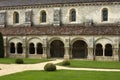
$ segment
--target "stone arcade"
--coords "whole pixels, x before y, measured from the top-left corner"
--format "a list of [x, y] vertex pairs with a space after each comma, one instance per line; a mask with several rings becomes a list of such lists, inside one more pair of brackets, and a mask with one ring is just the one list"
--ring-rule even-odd
[[118, 61], [120, 58], [120, 0], [0, 0], [0, 31], [4, 35], [4, 39], [5, 57], [15, 57], [42, 58], [62, 58], [69, 59], [73, 58], [94, 60], [105, 60]]

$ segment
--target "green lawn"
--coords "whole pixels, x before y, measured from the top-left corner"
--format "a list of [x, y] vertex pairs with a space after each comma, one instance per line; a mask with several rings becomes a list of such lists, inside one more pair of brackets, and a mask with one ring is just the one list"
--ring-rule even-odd
[[106, 72], [90, 71], [74, 71], [70, 70], [72, 71], [68, 70], [60, 70], [53, 72], [37, 71], [27, 71], [14, 74], [12, 74], [0, 77], [0, 80], [120, 80], [120, 72]]
[[[50, 61], [49, 59], [35, 59], [25, 58], [23, 59], [25, 64], [31, 64], [43, 62]], [[0, 58], [0, 64], [14, 64], [16, 59], [17, 58]]]
[[[116, 69], [120, 69], [120, 62], [116, 62], [106, 61], [90, 61], [76, 60], [70, 60], [71, 65], [68, 67], [72, 67], [83, 68], [105, 68]], [[62, 63], [58, 64], [61, 65], [61, 64]]]

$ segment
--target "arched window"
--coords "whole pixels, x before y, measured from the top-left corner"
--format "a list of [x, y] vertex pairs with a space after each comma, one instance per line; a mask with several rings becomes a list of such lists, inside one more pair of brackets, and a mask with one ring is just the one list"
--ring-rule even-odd
[[106, 8], [105, 7], [102, 11], [102, 21], [108, 21], [108, 9]]
[[101, 44], [97, 44], [96, 46], [95, 53], [96, 56], [103, 56], [103, 49]]
[[30, 43], [29, 46], [29, 52], [30, 54], [34, 54], [35, 52], [35, 50], [34, 43]]
[[10, 53], [15, 53], [15, 44], [14, 43], [10, 43]]
[[18, 54], [22, 54], [23, 52], [23, 50], [22, 43], [18, 43], [17, 46], [17, 52]]
[[45, 11], [41, 11], [41, 22], [46, 22], [46, 16], [47, 16]]
[[18, 12], [14, 12], [13, 17], [13, 22], [15, 23], [19, 23], [19, 13]]
[[43, 44], [39, 43], [37, 45], [37, 54], [42, 54], [43, 52], [42, 45]]
[[70, 17], [70, 22], [72, 22], [76, 21], [76, 13], [75, 9], [71, 9], [73, 10], [70, 10], [70, 16], [69, 19]]
[[112, 56], [113, 52], [112, 49], [112, 45], [110, 44], [106, 44], [105, 49], [105, 56]]

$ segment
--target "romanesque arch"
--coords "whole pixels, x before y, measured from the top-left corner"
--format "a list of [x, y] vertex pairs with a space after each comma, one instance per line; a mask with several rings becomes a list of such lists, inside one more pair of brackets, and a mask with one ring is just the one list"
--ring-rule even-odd
[[10, 44], [10, 53], [15, 53], [15, 45], [12, 41]]
[[41, 43], [37, 43], [37, 49], [36, 47], [37, 51], [37, 54], [43, 54], [43, 50], [42, 45]]
[[22, 49], [23, 41], [21, 37], [12, 37], [8, 40], [9, 44], [9, 49], [10, 51], [8, 52], [13, 53], [17, 53], [18, 54], [23, 53], [23, 47]]
[[105, 47], [105, 56], [112, 56], [113, 54], [112, 45], [110, 44], [106, 44]]
[[44, 11], [43, 9], [40, 13], [41, 18], [40, 19], [41, 22], [44, 23], [46, 22], [47, 16], [45, 9]]
[[108, 21], [108, 9], [107, 8], [103, 8], [102, 11], [102, 21]]
[[75, 9], [71, 9], [69, 13], [69, 21], [72, 22], [76, 21], [76, 10]]
[[72, 45], [72, 57], [75, 58], [87, 58], [88, 52], [87, 45], [85, 41], [81, 40], [76, 40]]
[[29, 46], [29, 54], [35, 54], [35, 48], [34, 43], [30, 43]]
[[22, 43], [18, 42], [20, 43], [17, 43], [17, 52], [18, 54], [22, 54], [23, 52], [23, 50]]
[[96, 44], [95, 51], [95, 55], [98, 56], [103, 56], [103, 46], [100, 44]]
[[53, 58], [63, 58], [64, 56], [64, 43], [62, 41], [58, 40], [55, 40], [51, 42], [50, 47], [50, 56]]
[[14, 12], [13, 15], [13, 23], [19, 23], [19, 13], [18, 12]]

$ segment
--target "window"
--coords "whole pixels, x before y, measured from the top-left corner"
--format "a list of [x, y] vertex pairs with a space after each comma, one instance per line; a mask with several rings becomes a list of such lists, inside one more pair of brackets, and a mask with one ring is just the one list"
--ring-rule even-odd
[[102, 11], [102, 21], [108, 21], [108, 9], [104, 8]]
[[10, 43], [10, 53], [15, 53], [15, 44], [14, 43]]
[[113, 52], [112, 49], [112, 45], [110, 44], [106, 44], [105, 47], [105, 56], [112, 56]]
[[46, 12], [45, 11], [41, 11], [41, 22], [46, 22]]
[[17, 52], [18, 54], [22, 54], [23, 52], [23, 50], [22, 43], [18, 43], [17, 46]]
[[37, 45], [37, 54], [42, 54], [43, 52], [42, 45], [43, 44], [39, 43]]
[[103, 49], [101, 44], [97, 44], [96, 46], [95, 53], [96, 56], [103, 56]]
[[13, 22], [15, 23], [19, 23], [19, 13], [18, 12], [14, 12], [13, 17]]
[[76, 21], [76, 12], [73, 8], [71, 11], [70, 9], [70, 22], [72, 22]]
[[34, 54], [35, 52], [35, 50], [34, 43], [30, 43], [29, 46], [29, 52], [30, 54]]

